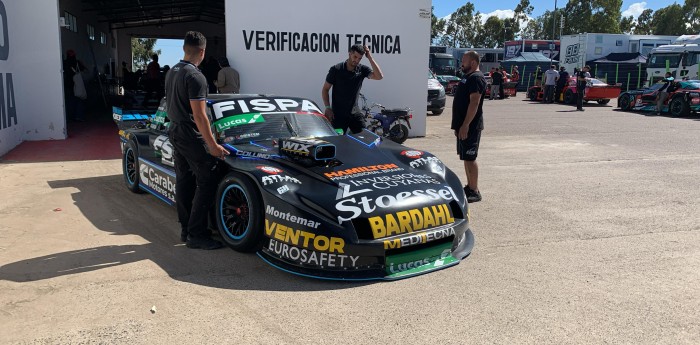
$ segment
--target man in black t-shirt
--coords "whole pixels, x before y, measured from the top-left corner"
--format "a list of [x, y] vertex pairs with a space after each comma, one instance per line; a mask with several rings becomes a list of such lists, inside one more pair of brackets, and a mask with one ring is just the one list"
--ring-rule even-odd
[[576, 74], [577, 78], [577, 109], [579, 111], [584, 111], [583, 106], [582, 108], [585, 95], [585, 90], [587, 86], [587, 78], [591, 75], [587, 72], [591, 69], [587, 64], [583, 69]]
[[496, 68], [494, 73], [492, 75], [492, 83], [490, 93], [490, 100], [493, 100], [494, 98], [498, 99], [500, 94], [500, 90], [503, 82], [503, 75], [499, 68]]
[[[357, 44], [350, 47], [348, 60], [335, 65], [330, 68], [324, 84], [322, 88], [322, 96], [325, 107], [325, 115], [328, 120], [332, 122], [333, 127], [337, 129], [342, 129], [345, 133], [349, 127], [352, 133], [357, 133], [361, 131], [363, 127], [363, 120], [361, 111], [357, 105], [357, 101], [362, 84], [365, 78], [376, 80], [381, 80], [383, 77], [381, 70], [373, 58], [367, 46]], [[366, 56], [372, 67], [360, 64], [362, 56]], [[332, 103], [328, 92], [332, 89]]]
[[566, 70], [564, 66], [561, 66], [560, 69], [559, 76], [556, 82], [556, 99], [554, 99], [558, 102], [561, 101], [564, 87], [568, 84], [569, 80], [569, 74]]
[[477, 52], [469, 51], [463, 55], [461, 66], [464, 77], [459, 83], [453, 100], [451, 129], [453, 129], [457, 140], [457, 150], [459, 157], [463, 160], [468, 183], [464, 188], [468, 203], [481, 201], [481, 196], [478, 186], [478, 166], [476, 161], [480, 140], [481, 132], [484, 127], [483, 122], [483, 102], [486, 91], [486, 81], [483, 74], [479, 69], [480, 58]]
[[217, 144], [211, 131], [211, 126], [206, 114], [206, 100], [208, 93], [207, 78], [196, 68], [203, 61], [206, 45], [206, 38], [199, 32], [191, 31], [186, 34], [183, 49], [186, 56], [170, 70], [165, 80], [167, 114], [170, 121], [169, 138], [174, 148], [174, 158], [176, 177], [176, 188], [175, 195], [178, 217], [181, 227], [181, 239], [190, 248], [210, 250], [221, 248], [222, 244], [218, 241], [211, 239], [208, 227], [208, 213], [214, 198], [217, 182], [217, 158], [222, 159], [230, 153], [224, 148]]

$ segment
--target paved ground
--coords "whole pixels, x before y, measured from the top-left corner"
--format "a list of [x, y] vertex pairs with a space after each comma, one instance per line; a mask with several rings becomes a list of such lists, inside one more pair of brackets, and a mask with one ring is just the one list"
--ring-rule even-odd
[[[618, 112], [611, 107], [589, 106], [584, 114], [562, 105], [541, 105], [523, 101], [521, 96], [515, 99], [486, 102], [486, 124], [479, 158], [484, 201], [472, 207], [473, 225], [477, 243], [472, 255], [456, 267], [398, 282], [365, 284], [332, 283], [295, 277], [269, 267], [256, 257], [225, 250], [213, 252], [190, 251], [178, 244], [175, 211], [149, 196], [128, 193], [122, 185], [119, 160], [0, 164], [0, 343], [94, 343], [119, 344], [227, 343], [410, 344], [600, 344], [700, 344], [700, 118], [669, 118]], [[455, 158], [448, 109], [443, 116], [429, 118], [429, 136], [408, 141], [408, 145], [432, 151], [458, 172], [462, 166]]]

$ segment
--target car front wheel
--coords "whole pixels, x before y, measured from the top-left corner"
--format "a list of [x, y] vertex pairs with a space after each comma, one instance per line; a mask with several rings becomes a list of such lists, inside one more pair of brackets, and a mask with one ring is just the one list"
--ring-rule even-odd
[[217, 227], [224, 242], [234, 250], [242, 252], [250, 252], [258, 250], [260, 247], [264, 229], [262, 203], [260, 194], [255, 186], [247, 177], [234, 173], [229, 173], [219, 184], [216, 195], [215, 212]]
[[138, 159], [136, 145], [131, 141], [126, 144], [123, 156], [122, 157], [122, 163], [124, 179], [126, 185], [129, 190], [135, 193], [141, 193], [142, 191], [139, 186], [139, 178], [140, 170]]

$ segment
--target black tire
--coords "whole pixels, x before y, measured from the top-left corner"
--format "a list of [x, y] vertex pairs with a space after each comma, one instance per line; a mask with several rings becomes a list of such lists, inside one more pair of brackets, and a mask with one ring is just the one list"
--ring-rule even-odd
[[217, 228], [224, 242], [234, 250], [242, 252], [252, 252], [258, 250], [262, 243], [264, 225], [263, 220], [263, 205], [261, 196], [254, 184], [247, 178], [236, 173], [229, 173], [219, 184], [216, 195], [215, 212]]
[[564, 96], [564, 103], [567, 104], [575, 104], [577, 95], [573, 93], [573, 91], [567, 89]]
[[139, 178], [140, 170], [136, 145], [131, 141], [126, 144], [122, 158], [122, 164], [124, 179], [127, 188], [131, 191], [135, 193], [143, 193], [139, 186]]
[[602, 100], [597, 100], [597, 103], [601, 105], [605, 105], [609, 103], [610, 101], [610, 99], [600, 99]]
[[632, 98], [634, 98], [630, 95], [622, 95], [618, 100], [618, 106], [621, 110], [626, 111], [630, 111], [632, 108]]
[[537, 101], [537, 91], [533, 89], [532, 89], [528, 91], [528, 98], [532, 101], [534, 102]]
[[677, 117], [684, 117], [690, 115], [690, 108], [687, 102], [681, 97], [675, 97], [669, 104], [669, 112], [672, 116]]
[[441, 115], [443, 113], [444, 109], [439, 109], [441, 110], [433, 110], [432, 113], [434, 115]]
[[396, 124], [390, 127], [388, 135], [389, 139], [399, 144], [401, 144], [406, 141], [407, 137], [408, 139], [409, 130], [407, 126], [403, 124]]

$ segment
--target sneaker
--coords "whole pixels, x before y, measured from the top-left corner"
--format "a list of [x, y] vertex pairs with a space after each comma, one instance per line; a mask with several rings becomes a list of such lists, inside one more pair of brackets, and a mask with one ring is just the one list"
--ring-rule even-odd
[[478, 202], [482, 200], [482, 197], [479, 191], [475, 191], [470, 188], [471, 187], [466, 186], [464, 187], [465, 195], [466, 193], [468, 203]]
[[190, 237], [187, 241], [186, 246], [189, 248], [194, 249], [213, 250], [218, 249], [223, 247], [223, 244], [221, 242], [208, 238], [204, 238], [198, 239]]
[[181, 242], [187, 242], [188, 236], [188, 232], [186, 230], [182, 230], [184, 231], [181, 231]]

